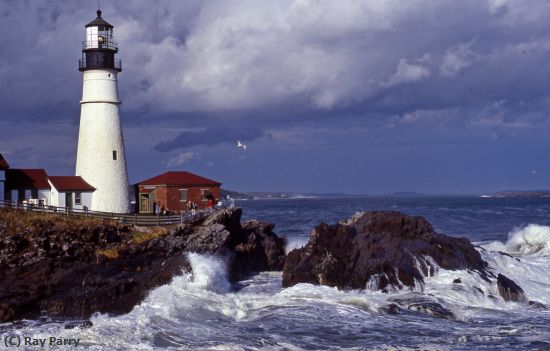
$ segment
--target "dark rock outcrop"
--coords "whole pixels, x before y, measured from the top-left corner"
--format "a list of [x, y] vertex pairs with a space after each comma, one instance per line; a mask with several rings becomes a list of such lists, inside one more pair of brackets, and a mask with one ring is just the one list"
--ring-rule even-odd
[[283, 274], [283, 286], [287, 287], [300, 283], [308, 283], [334, 286], [343, 289], [381, 289], [385, 291], [392, 288], [413, 287], [416, 282], [423, 282], [423, 277], [434, 273], [437, 266], [450, 270], [475, 270], [485, 277], [487, 264], [467, 239], [450, 237], [436, 233], [432, 227], [424, 218], [408, 216], [395, 211], [376, 211], [357, 214], [350, 219], [334, 225], [320, 224], [313, 229], [309, 242], [302, 248], [291, 251], [286, 257]]
[[282, 270], [284, 262], [284, 240], [273, 234], [273, 224], [254, 221], [240, 223], [241, 208], [218, 211], [204, 219], [169, 230], [150, 229], [99, 223], [56, 224], [56, 217], [47, 216], [29, 219], [26, 227], [16, 227], [0, 215], [0, 311], [0, 322], [36, 317], [42, 313], [51, 316], [87, 317], [95, 312], [110, 313], [127, 313], [146, 296], [151, 289], [170, 282], [175, 275], [181, 274], [182, 270], [192, 270], [187, 258], [187, 252], [192, 252], [217, 255], [226, 258], [230, 278], [237, 280], [255, 272], [270, 270]]
[[499, 293], [504, 300], [507, 301], [522, 302], [526, 302], [527, 298], [525, 297], [523, 289], [512, 280], [508, 278], [502, 274], [498, 274], [497, 279], [497, 285]]

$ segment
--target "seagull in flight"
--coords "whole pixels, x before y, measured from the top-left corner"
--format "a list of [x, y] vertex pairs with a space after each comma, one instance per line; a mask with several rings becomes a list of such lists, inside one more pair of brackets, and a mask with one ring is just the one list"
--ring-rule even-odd
[[247, 149], [247, 147], [244, 143], [243, 145], [238, 139], [237, 141], [237, 145], [235, 145], [239, 148], [242, 148], [243, 150], [243, 151]]

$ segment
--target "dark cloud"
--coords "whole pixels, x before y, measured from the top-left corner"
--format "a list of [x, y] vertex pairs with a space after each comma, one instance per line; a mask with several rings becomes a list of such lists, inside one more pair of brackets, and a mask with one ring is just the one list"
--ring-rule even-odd
[[[549, 134], [550, 87], [546, 77], [550, 76], [550, 3], [546, 0], [521, 1], [511, 0], [415, 0], [405, 1], [328, 0], [310, 1], [286, 0], [270, 2], [190, 0], [182, 1], [113, 0], [102, 4], [104, 17], [114, 25], [124, 69], [119, 78], [123, 122], [130, 160], [137, 160], [128, 167], [137, 179], [154, 174], [155, 170], [176, 159], [187, 166], [211, 163], [220, 164], [229, 158], [222, 144], [238, 139], [259, 145], [265, 153], [254, 159], [254, 147], [247, 151], [245, 162], [275, 162], [281, 174], [276, 181], [282, 182], [283, 175], [300, 173], [307, 187], [313, 178], [318, 183], [338, 179], [338, 174], [324, 168], [322, 177], [310, 173], [326, 160], [356, 165], [362, 149], [376, 150], [378, 162], [355, 171], [379, 179], [381, 189], [394, 174], [408, 170], [384, 164], [386, 158], [403, 165], [414, 163], [414, 155], [424, 155], [428, 164], [443, 164], [437, 148], [450, 139], [455, 144], [475, 142], [491, 151], [484, 160], [475, 150], [446, 147], [451, 155], [463, 156], [453, 167], [468, 166], [468, 157], [477, 158], [478, 172], [501, 176], [510, 160], [497, 154], [501, 150], [533, 163], [539, 154], [521, 143], [530, 141], [530, 133]], [[13, 151], [14, 163], [36, 163], [74, 156], [82, 78], [77, 66], [85, 24], [95, 16], [95, 3], [87, 0], [0, 0], [0, 30], [5, 33], [0, 53], [0, 126], [9, 138], [0, 138], [0, 150]], [[261, 189], [261, 182], [273, 181], [266, 177], [246, 180]], [[418, 184], [430, 183], [429, 174], [418, 172]], [[281, 151], [294, 154], [294, 148], [300, 147], [300, 163]], [[38, 157], [14, 150], [25, 150], [31, 142]], [[492, 184], [490, 178], [476, 175], [479, 185]], [[55, 138], [64, 140], [48, 148], [45, 144]], [[482, 168], [485, 160], [489, 160], [491, 170]], [[403, 178], [390, 184], [408, 184]], [[202, 157], [188, 161], [193, 153]], [[190, 149], [177, 155], [175, 149]], [[540, 140], [541, 149], [550, 147]], [[236, 159], [243, 168], [245, 160]], [[251, 163], [247, 170], [258, 169]], [[543, 180], [543, 170], [536, 174]], [[64, 171], [72, 167], [59, 165]]]
[[[413, 0], [406, 3], [370, 1], [314, 2], [287, 1], [249, 4], [243, 1], [157, 1], [154, 6], [144, 0], [105, 2], [104, 16], [114, 24], [124, 69], [119, 81], [126, 114], [137, 115], [147, 109], [149, 118], [190, 113], [208, 113], [219, 119], [230, 119], [244, 111], [269, 109], [275, 111], [294, 110], [278, 114], [283, 125], [286, 119], [309, 119], [311, 115], [343, 115], [349, 110], [367, 110], [391, 117], [397, 112], [410, 113], [417, 109], [432, 109], [491, 104], [502, 100], [521, 99], [524, 103], [539, 95], [549, 95], [550, 89], [542, 78], [550, 73], [550, 68], [545, 63], [550, 55], [549, 25], [550, 5], [546, 0], [535, 0], [528, 3], [508, 0], [489, 0], [443, 1]], [[16, 1], [0, 2], [0, 30], [9, 34], [4, 41], [0, 61], [0, 111], [10, 119], [36, 118], [36, 110], [44, 110], [48, 118], [69, 119], [79, 97], [80, 81], [76, 66], [84, 24], [94, 16], [94, 4], [84, 0]]]
[[171, 140], [161, 142], [155, 145], [154, 149], [160, 152], [166, 152], [181, 148], [187, 148], [195, 146], [213, 146], [225, 143], [234, 143], [238, 140], [243, 141], [253, 141], [260, 137], [264, 134], [258, 127], [244, 126], [221, 126], [208, 128], [200, 131], [186, 131], [179, 134], [178, 136]]

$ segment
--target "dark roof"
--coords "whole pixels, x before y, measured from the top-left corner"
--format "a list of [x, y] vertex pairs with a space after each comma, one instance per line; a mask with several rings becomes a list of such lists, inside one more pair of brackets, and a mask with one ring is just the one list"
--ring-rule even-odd
[[151, 178], [138, 183], [138, 185], [166, 185], [189, 186], [220, 186], [221, 183], [189, 172], [181, 171], [170, 171]]
[[52, 189], [47, 181], [47, 172], [43, 169], [8, 169], [6, 172], [6, 181], [5, 185], [6, 189]]
[[112, 28], [113, 28], [113, 26], [104, 20], [101, 16], [101, 10], [97, 10], [97, 18], [85, 25], [85, 27], [100, 26], [106, 26]]
[[51, 176], [47, 178], [56, 189], [61, 192], [74, 191], [95, 191], [96, 189], [85, 181], [82, 177], [78, 176]]
[[6, 161], [2, 155], [1, 153], [0, 156], [0, 170], [4, 170], [4, 171], [8, 169], [9, 169], [9, 165], [7, 161]]

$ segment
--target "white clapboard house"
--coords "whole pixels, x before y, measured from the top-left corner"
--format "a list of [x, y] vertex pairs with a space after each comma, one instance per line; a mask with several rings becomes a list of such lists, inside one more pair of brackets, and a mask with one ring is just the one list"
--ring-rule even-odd
[[27, 205], [50, 206], [84, 210], [91, 209], [92, 203], [92, 195], [96, 189], [79, 176], [49, 176], [44, 169], [16, 169], [10, 168], [8, 162], [0, 155], [0, 200]]
[[95, 190], [95, 188], [90, 185], [79, 176], [51, 176], [46, 179], [51, 187], [51, 193], [50, 197], [51, 199], [50, 206], [61, 207], [83, 210], [91, 209], [92, 203], [92, 196]]
[[5, 180], [5, 172], [9, 169], [9, 165], [2, 155], [1, 153], [0, 155], [0, 201], [5, 199], [4, 198]]

